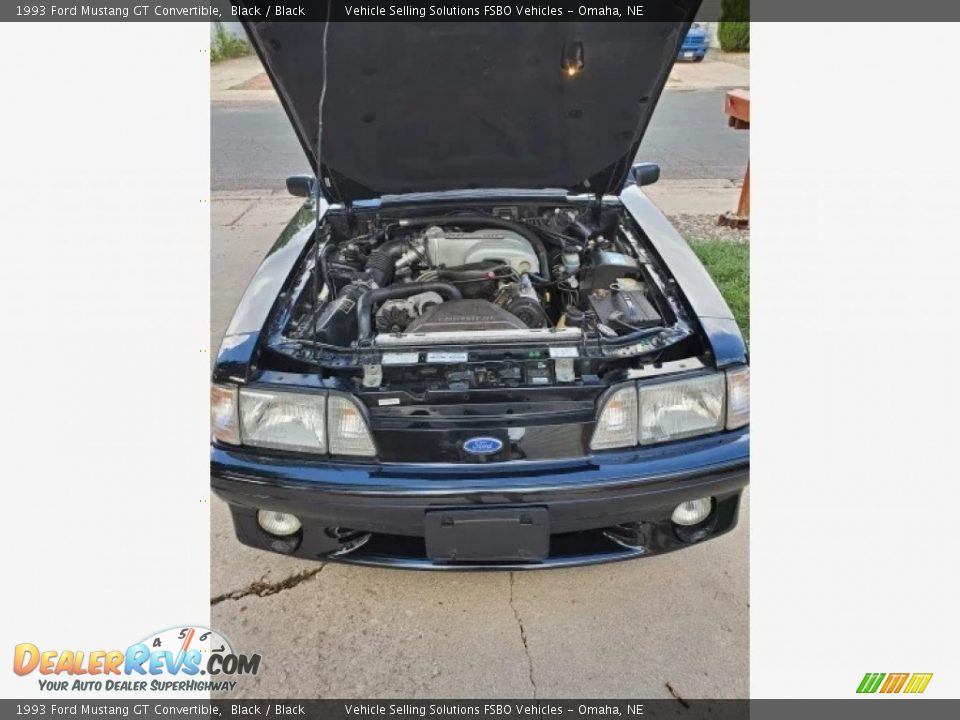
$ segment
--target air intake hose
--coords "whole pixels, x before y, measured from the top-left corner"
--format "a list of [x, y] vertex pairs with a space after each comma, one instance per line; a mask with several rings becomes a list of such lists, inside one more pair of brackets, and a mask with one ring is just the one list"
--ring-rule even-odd
[[413, 282], [385, 288], [369, 290], [359, 297], [356, 308], [357, 314], [358, 338], [360, 343], [369, 339], [372, 333], [372, 313], [377, 304], [386, 300], [408, 297], [425, 292], [435, 292], [448, 300], [462, 300], [462, 294], [456, 287], [448, 283], [432, 282], [417, 283]]
[[[536, 253], [540, 267], [540, 273], [549, 273], [549, 260], [546, 249], [542, 241], [535, 231], [521, 223], [490, 216], [481, 215], [471, 216], [467, 215], [463, 216], [446, 216], [417, 217], [400, 220], [399, 225], [405, 228], [431, 226], [475, 226], [510, 230], [524, 237], [530, 244]], [[531, 274], [531, 279], [539, 283], [549, 282], [549, 276], [535, 276]]]
[[410, 244], [405, 238], [386, 242], [381, 245], [368, 256], [365, 267], [373, 281], [380, 287], [388, 286], [393, 279], [396, 263]]

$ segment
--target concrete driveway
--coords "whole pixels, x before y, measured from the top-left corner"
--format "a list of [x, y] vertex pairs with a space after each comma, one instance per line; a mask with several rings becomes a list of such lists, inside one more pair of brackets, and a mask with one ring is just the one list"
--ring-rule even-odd
[[[436, 573], [373, 569], [300, 561], [247, 548], [235, 540], [226, 504], [211, 498], [211, 621], [241, 652], [262, 654], [261, 672], [255, 677], [242, 679], [231, 696], [255, 698], [524, 697], [714, 698], [745, 697], [748, 691], [748, 503], [744, 503], [739, 527], [732, 534], [681, 552], [637, 561], [578, 569], [512, 573]], [[211, 346], [214, 351], [251, 274], [297, 205], [296, 199], [267, 191], [214, 192], [212, 204], [212, 309]]]

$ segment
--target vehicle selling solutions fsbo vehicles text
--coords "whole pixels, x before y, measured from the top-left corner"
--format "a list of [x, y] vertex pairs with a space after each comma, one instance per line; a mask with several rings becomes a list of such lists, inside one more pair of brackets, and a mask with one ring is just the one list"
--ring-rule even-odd
[[363, 6], [348, 5], [344, 8], [347, 15], [357, 17], [414, 18], [423, 19], [429, 17], [539, 17], [546, 18], [563, 16], [563, 9], [559, 7], [547, 6], [485, 5], [482, 8], [438, 5], [420, 6], [409, 5]]
[[[393, 5], [385, 6], [347, 5], [344, 9], [347, 15], [352, 17], [417, 18], [423, 19], [429, 17], [477, 17], [558, 18], [575, 13], [579, 17], [621, 17], [620, 9], [615, 7], [580, 5], [575, 11], [552, 5], [530, 6], [496, 4], [486, 5], [481, 8], [439, 5], [420, 6], [414, 5]], [[626, 15], [632, 17], [643, 17], [643, 5], [631, 5], [626, 8]]]

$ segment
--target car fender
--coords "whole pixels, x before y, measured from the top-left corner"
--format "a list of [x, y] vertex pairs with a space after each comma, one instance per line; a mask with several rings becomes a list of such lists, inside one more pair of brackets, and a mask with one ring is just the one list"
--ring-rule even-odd
[[[229, 324], [221, 343], [213, 373], [214, 381], [246, 382], [249, 378], [250, 368], [256, 352], [261, 332], [288, 278], [307, 250], [315, 229], [316, 215], [313, 202], [306, 202], [298, 211], [284, 229], [263, 260], [249, 282]], [[321, 214], [327, 210], [326, 203], [321, 203]]]
[[747, 362], [747, 351], [742, 335], [730, 309], [713, 280], [699, 259], [684, 239], [661, 211], [638, 186], [629, 186], [620, 194], [620, 201], [637, 222], [653, 249], [671, 273], [700, 323], [710, 344], [718, 367]]

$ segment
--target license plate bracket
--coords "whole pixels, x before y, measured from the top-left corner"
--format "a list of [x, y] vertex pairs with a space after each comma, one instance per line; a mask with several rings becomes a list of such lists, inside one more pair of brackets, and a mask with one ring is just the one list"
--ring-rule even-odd
[[508, 561], [531, 562], [542, 561], [549, 556], [549, 512], [543, 507], [507, 508], [428, 511], [425, 516], [425, 534], [426, 554], [430, 560], [453, 562], [504, 562]]

